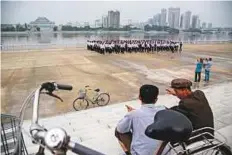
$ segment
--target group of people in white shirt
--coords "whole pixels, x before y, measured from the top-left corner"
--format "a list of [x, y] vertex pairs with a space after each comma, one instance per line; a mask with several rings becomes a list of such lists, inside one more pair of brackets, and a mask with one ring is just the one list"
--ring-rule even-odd
[[110, 53], [108, 54], [114, 53], [118, 54], [128, 52], [126, 53], [139, 52], [152, 52], [171, 51], [172, 53], [180, 51], [178, 52], [181, 52], [183, 43], [182, 42], [178, 42], [163, 40], [105, 40], [97, 40], [89, 41], [88, 39], [87, 44], [87, 49], [93, 51], [95, 51], [101, 54], [103, 54]]

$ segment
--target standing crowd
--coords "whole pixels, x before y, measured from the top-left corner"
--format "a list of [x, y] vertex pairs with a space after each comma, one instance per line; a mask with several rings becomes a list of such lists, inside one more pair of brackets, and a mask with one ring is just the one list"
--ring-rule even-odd
[[120, 53], [124, 54], [123, 53], [142, 52], [146, 52], [148, 53], [166, 51], [171, 51], [172, 53], [177, 52], [181, 52], [183, 43], [182, 42], [178, 42], [163, 40], [110, 40], [102, 41], [98, 40], [90, 41], [88, 39], [87, 44], [87, 49], [93, 51], [103, 54], [110, 53], [108, 54], [114, 53], [118, 54]]

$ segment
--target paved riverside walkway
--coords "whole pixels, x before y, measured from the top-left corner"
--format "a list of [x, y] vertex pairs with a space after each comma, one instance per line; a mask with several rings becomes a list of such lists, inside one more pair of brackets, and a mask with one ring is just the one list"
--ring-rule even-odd
[[[64, 114], [51, 117], [44, 118], [40, 120], [40, 124], [44, 125], [48, 129], [54, 127], [60, 127], [64, 128], [71, 137], [72, 140], [84, 145], [100, 151], [105, 154], [110, 155], [121, 155], [124, 153], [119, 146], [117, 141], [114, 135], [114, 130], [118, 121], [126, 114], [126, 110], [125, 105], [129, 105], [138, 109], [141, 103], [137, 100], [136, 100], [110, 105], [103, 107], [99, 107], [86, 110], [78, 112], [72, 112]], [[232, 147], [232, 106], [231, 102], [232, 98], [232, 82], [226, 82], [228, 83], [223, 83], [209, 86], [204, 88], [203, 92], [204, 91], [212, 108], [214, 115], [215, 124], [215, 128], [227, 137], [228, 145]], [[162, 104], [168, 107], [178, 104], [178, 100], [176, 97], [168, 95], [160, 95], [157, 104]], [[24, 134], [25, 141], [29, 153], [34, 153], [38, 150], [38, 146], [31, 143], [31, 141], [25, 133]], [[24, 133], [26, 130], [28, 131], [31, 120], [24, 121]], [[43, 111], [42, 107], [39, 111]], [[72, 154], [69, 150], [68, 154]], [[46, 152], [46, 155], [51, 153]]]

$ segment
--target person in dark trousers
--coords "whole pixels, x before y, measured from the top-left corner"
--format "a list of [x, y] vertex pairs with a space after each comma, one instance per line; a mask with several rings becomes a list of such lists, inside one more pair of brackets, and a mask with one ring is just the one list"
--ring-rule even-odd
[[205, 77], [204, 81], [208, 82], [209, 80], [211, 67], [212, 65], [212, 58], [208, 58], [210, 59], [206, 60], [205, 67]]
[[203, 65], [203, 59], [201, 58], [199, 59], [197, 59], [195, 73], [195, 82], [200, 82], [201, 78], [201, 72]]
[[182, 47], [183, 43], [181, 41], [180, 44], [179, 53], [183, 52], [182, 51]]
[[127, 155], [154, 155], [155, 151], [159, 148], [161, 141], [155, 140], [150, 138], [145, 135], [145, 131], [148, 125], [149, 125], [154, 122], [154, 117], [158, 111], [163, 110], [166, 108], [163, 106], [155, 106], [155, 104], [158, 98], [159, 90], [156, 86], [152, 85], [144, 85], [140, 87], [139, 98], [141, 101], [141, 108], [137, 109], [133, 109], [132, 107], [128, 106], [127, 107], [129, 113], [125, 115], [123, 119], [118, 122], [115, 132], [115, 135], [119, 141], [120, 144], [124, 151]]
[[[192, 82], [186, 79], [175, 79], [171, 81], [171, 88], [167, 89], [166, 88], [167, 93], [175, 96], [179, 98], [180, 99], [179, 104], [180, 105], [170, 108], [177, 111], [185, 115], [192, 122], [193, 128], [194, 130], [199, 129], [205, 127], [209, 127], [214, 128], [214, 119], [212, 111], [207, 99], [205, 95], [201, 90], [191, 91]], [[202, 132], [208, 132], [212, 134], [214, 134], [213, 130], [207, 130], [207, 129]]]

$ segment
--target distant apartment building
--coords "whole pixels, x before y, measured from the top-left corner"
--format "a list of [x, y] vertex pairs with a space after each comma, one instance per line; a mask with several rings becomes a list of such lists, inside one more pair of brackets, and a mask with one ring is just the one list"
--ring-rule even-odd
[[201, 25], [201, 21], [198, 17], [197, 26], [197, 28], [200, 29], [201, 27], [200, 23]]
[[81, 24], [77, 21], [76, 20], [75, 26], [77, 27], [81, 27]]
[[185, 11], [184, 18], [184, 22], [183, 20], [184, 28], [185, 29], [189, 29], [190, 27], [191, 13], [192, 12], [188, 11], [186, 13]]
[[56, 25], [54, 24], [56, 23], [52, 22], [45, 17], [39, 17], [34, 21], [30, 22], [29, 26], [32, 27], [39, 27], [40, 29], [40, 31], [50, 31], [54, 29], [52, 28]]
[[89, 23], [90, 22], [84, 22], [84, 26], [87, 27], [85, 26], [90, 26]]
[[202, 29], [206, 29], [206, 23], [204, 21], [202, 24]]
[[157, 25], [160, 26], [161, 26], [161, 14], [159, 12], [157, 15]]
[[168, 13], [168, 21], [169, 27], [174, 28], [179, 28], [179, 24], [180, 14], [180, 8], [169, 8]]
[[156, 25], [157, 18], [156, 20], [157, 16], [155, 14], [152, 19], [149, 19], [152, 21], [152, 25]]
[[166, 26], [166, 23], [167, 11], [166, 9], [162, 9], [161, 11], [161, 15], [160, 19], [161, 17], [160, 22], [160, 26]]
[[184, 22], [184, 14], [181, 14], [180, 21], [180, 28], [183, 29], [183, 28], [184, 24], [183, 26]]
[[153, 18], [149, 18], [148, 20], [148, 24], [152, 25], [156, 25], [154, 23], [155, 19]]
[[208, 29], [211, 29], [212, 27], [212, 23], [208, 23]]
[[98, 20], [95, 20], [95, 28], [103, 27], [102, 26], [102, 24], [100, 19], [96, 19]]
[[102, 19], [102, 27], [104, 28], [108, 28], [108, 16], [103, 16]]
[[198, 21], [199, 17], [197, 15], [193, 15], [192, 17], [192, 21], [191, 28], [197, 28]]
[[152, 20], [152, 18], [150, 19], [152, 22], [151, 21], [152, 25], [162, 26], [161, 25], [161, 14], [159, 13], [155, 15], [154, 15]]
[[66, 26], [72, 26], [74, 25], [70, 22], [68, 22], [67, 21]]
[[120, 12], [119, 11], [115, 11], [115, 18], [114, 22], [115, 28], [120, 28]]
[[118, 11], [114, 11], [110, 10], [112, 11], [108, 11], [108, 27], [115, 28], [119, 28], [120, 26], [120, 12]]

